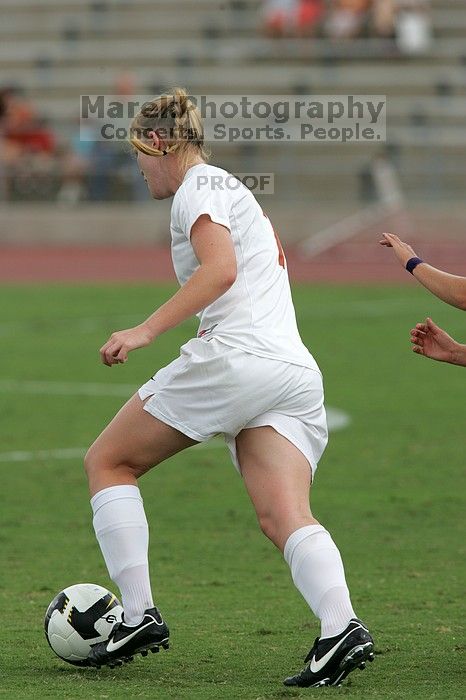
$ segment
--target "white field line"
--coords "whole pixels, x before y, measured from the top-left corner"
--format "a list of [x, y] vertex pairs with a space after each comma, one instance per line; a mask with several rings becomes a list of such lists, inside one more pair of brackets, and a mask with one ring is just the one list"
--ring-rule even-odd
[[[16, 394], [43, 395], [82, 396], [104, 397], [113, 396], [129, 398], [136, 392], [138, 387], [134, 385], [126, 384], [82, 383], [43, 381], [0, 380], [0, 394]], [[348, 414], [338, 409], [327, 407], [327, 418], [330, 431], [346, 428], [350, 421]]]
[[[15, 451], [0, 453], [0, 462], [18, 462], [54, 460], [67, 460], [82, 459], [86, 453], [86, 448], [60, 448], [58, 449], [30, 451]], [[195, 449], [218, 449], [226, 444], [214, 439], [212, 441], [194, 446]]]
[[[47, 450], [23, 451], [12, 451], [0, 453], [0, 462], [12, 463], [21, 462], [60, 460], [81, 460], [84, 456], [86, 452], [86, 448], [79, 447], [75, 448], [63, 448]], [[329, 431], [332, 432], [346, 428], [350, 424], [351, 420], [348, 414], [341, 410], [327, 407], [327, 415]], [[227, 449], [224, 440], [216, 437], [208, 442], [198, 444], [190, 449], [200, 450]]]
[[0, 462], [13, 462], [42, 461], [54, 459], [55, 460], [82, 459], [87, 451], [83, 448], [60, 448], [62, 449], [27, 451], [13, 451], [0, 453]]
[[351, 422], [351, 418], [349, 414], [342, 410], [327, 406], [326, 409], [327, 417], [327, 421], [329, 432], [333, 432], [347, 428]]

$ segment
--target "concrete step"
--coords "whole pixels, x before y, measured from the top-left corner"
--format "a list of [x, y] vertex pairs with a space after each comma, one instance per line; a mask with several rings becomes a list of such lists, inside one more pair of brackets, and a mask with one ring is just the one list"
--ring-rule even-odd
[[[40, 13], [45, 12], [55, 13], [60, 12], [99, 13], [97, 12], [113, 14], [117, 12], [125, 12], [129, 13], [138, 12], [145, 13], [152, 10], [166, 11], [173, 8], [173, 0], [103, 0], [98, 3], [90, 1], [86, 2], [79, 0], [2, 0], [2, 7], [9, 12], [36, 12]], [[213, 11], [232, 7], [236, 4], [230, 0], [177, 0], [176, 4], [177, 12], [196, 8]], [[262, 0], [241, 0], [241, 4], [246, 11], [259, 8]], [[101, 9], [95, 9], [98, 4]]]
[[[226, 85], [230, 94], [349, 94], [383, 94], [388, 91], [407, 95], [432, 94], [442, 85], [442, 91], [458, 95], [466, 94], [465, 70], [459, 67], [447, 68], [437, 65], [427, 72], [423, 66], [414, 66], [409, 70], [402, 70], [396, 65], [383, 65], [376, 71], [368, 64], [359, 64], [356, 69], [353, 65], [336, 66], [327, 68], [301, 65], [291, 67], [276, 62], [240, 70], [234, 65], [208, 65], [200, 72], [196, 67], [178, 66], [164, 69], [163, 83], [169, 85], [184, 84], [194, 94], [212, 94], [224, 94]], [[25, 89], [49, 96], [61, 96], [85, 94], [108, 94], [121, 74], [121, 68], [110, 65], [101, 65], [96, 58], [96, 66], [92, 69], [84, 69], [71, 61], [67, 67], [63, 66], [33, 72], [17, 69], [10, 72], [8, 81], [18, 81]], [[152, 65], [150, 50], [148, 45], [145, 65], [140, 67], [137, 77], [141, 85], [153, 85], [160, 80]], [[130, 55], [131, 46], [121, 46], [121, 51]]]
[[383, 69], [389, 61], [400, 70], [421, 66], [427, 70], [442, 66], [446, 71], [466, 63], [466, 39], [442, 40], [434, 43], [429, 51], [417, 56], [407, 57], [399, 53], [393, 42], [374, 40], [351, 44], [351, 49], [340, 48], [336, 50], [326, 41], [307, 45], [285, 42], [277, 44], [266, 39], [236, 36], [234, 40], [229, 37], [218, 39], [204, 39], [190, 32], [188, 42], [177, 33], [168, 39], [165, 31], [161, 37], [147, 28], [138, 39], [127, 32], [121, 32], [121, 36], [83, 37], [78, 41], [66, 41], [53, 33], [44, 33], [39, 41], [36, 35], [30, 38], [5, 34], [0, 45], [0, 67], [4, 69], [21, 68], [34, 69], [40, 62], [45, 67], [52, 68], [63, 62], [72, 64], [78, 62], [80, 66], [110, 65], [120, 57], [122, 41], [125, 47], [125, 65], [128, 69], [146, 65], [147, 53], [160, 67], [174, 63], [196, 66], [207, 64], [212, 62], [243, 66], [247, 64], [262, 66], [276, 63], [277, 53], [280, 53], [282, 66], [286, 62], [289, 69], [302, 64], [329, 70], [351, 64], [355, 70], [361, 65], [369, 65], [374, 69]]

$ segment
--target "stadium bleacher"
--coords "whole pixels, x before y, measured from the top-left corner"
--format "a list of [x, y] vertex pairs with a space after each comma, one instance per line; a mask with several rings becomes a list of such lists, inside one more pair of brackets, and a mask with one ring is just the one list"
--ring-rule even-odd
[[462, 0], [435, 0], [430, 4], [434, 39], [429, 49], [417, 55], [403, 55], [391, 40], [371, 38], [336, 43], [326, 38], [267, 39], [261, 30], [261, 4], [260, 0], [116, 0], [104, 0], [85, 3], [74, 0], [2, 0], [0, 29], [0, 85], [19, 84], [64, 141], [76, 132], [79, 94], [111, 94], [124, 70], [134, 75], [138, 92], [149, 95], [156, 87], [184, 85], [194, 94], [387, 94], [388, 151], [379, 144], [304, 144], [214, 144], [214, 161], [235, 172], [275, 172], [276, 198], [296, 202], [332, 203], [332, 207], [346, 207], [370, 201], [373, 196], [366, 182], [375, 158], [388, 157], [396, 169], [405, 198], [409, 201], [461, 200], [464, 196], [466, 170], [466, 8]]

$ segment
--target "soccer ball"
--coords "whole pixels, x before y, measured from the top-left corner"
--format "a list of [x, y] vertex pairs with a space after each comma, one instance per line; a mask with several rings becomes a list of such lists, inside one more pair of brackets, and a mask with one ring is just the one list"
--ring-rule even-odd
[[121, 620], [123, 610], [119, 601], [110, 591], [98, 585], [86, 583], [82, 583], [67, 587], [54, 598], [47, 609], [44, 622], [46, 638], [51, 648], [60, 658], [69, 663], [79, 666], [87, 666], [86, 659], [93, 645], [107, 640], [114, 625]]

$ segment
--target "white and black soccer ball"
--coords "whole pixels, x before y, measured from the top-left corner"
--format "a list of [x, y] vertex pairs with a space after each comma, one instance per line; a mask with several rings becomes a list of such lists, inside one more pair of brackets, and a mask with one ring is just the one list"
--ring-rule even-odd
[[114, 625], [121, 620], [123, 610], [120, 603], [113, 593], [96, 584], [82, 583], [67, 587], [54, 598], [47, 609], [44, 622], [46, 638], [51, 648], [60, 658], [69, 663], [80, 666], [87, 665], [86, 659], [93, 645], [107, 640]]

